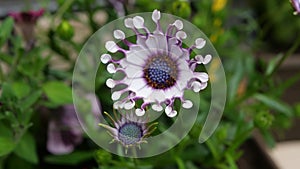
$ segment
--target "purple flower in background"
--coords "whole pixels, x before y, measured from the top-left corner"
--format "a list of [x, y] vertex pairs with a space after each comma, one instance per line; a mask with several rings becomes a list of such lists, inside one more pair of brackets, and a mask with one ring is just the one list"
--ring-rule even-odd
[[44, 11], [44, 9], [41, 9], [36, 11], [30, 10], [32, 11], [18, 12], [10, 12], [8, 15], [14, 18], [15, 21], [17, 25], [20, 29], [22, 33], [24, 39], [26, 43], [26, 49], [29, 50], [33, 48], [34, 46], [35, 40], [35, 36], [34, 29], [37, 21], [39, 17], [43, 15]]
[[[125, 75], [123, 79], [119, 80], [108, 79], [106, 83], [108, 87], [113, 88], [120, 85], [124, 85], [127, 87], [120, 90], [114, 90], [111, 98], [115, 101], [114, 106], [115, 109], [124, 108], [128, 110], [134, 108], [136, 100], [143, 100], [142, 105], [136, 109], [136, 114], [139, 116], [145, 115], [146, 106], [151, 105], [153, 110], [160, 111], [164, 109], [167, 116], [172, 117], [176, 116], [177, 112], [173, 106], [176, 98], [181, 99], [182, 107], [187, 109], [192, 108], [193, 104], [191, 100], [184, 99], [184, 92], [186, 89], [198, 92], [206, 88], [209, 77], [207, 73], [194, 71], [197, 65], [209, 63], [212, 58], [210, 54], [204, 56], [200, 55], [191, 58], [191, 53], [195, 48], [200, 49], [204, 48], [206, 44], [206, 40], [200, 37], [196, 39], [193, 45], [187, 48], [183, 47], [183, 40], [188, 36], [183, 30], [183, 22], [179, 20], [169, 24], [165, 31], [162, 28], [160, 21], [161, 16], [160, 11], [156, 10], [152, 13], [152, 19], [156, 25], [156, 29], [152, 32], [144, 25], [144, 18], [140, 16], [136, 16], [132, 18], [128, 18], [124, 20], [125, 27], [132, 29], [136, 35], [136, 43], [132, 43], [126, 40], [124, 31], [118, 30], [113, 31], [114, 38], [120, 40], [129, 48], [122, 48], [113, 41], [106, 41], [105, 48], [111, 53], [121, 52], [126, 56], [118, 60], [114, 58], [109, 54], [103, 54], [101, 57], [101, 62], [107, 64], [107, 71], [112, 74], [120, 72]], [[120, 97], [124, 94], [127, 94], [126, 97]]]
[[76, 115], [75, 109], [73, 105], [66, 105], [56, 110], [58, 111], [54, 112], [53, 116], [50, 120], [48, 126], [48, 134], [47, 147], [48, 151], [54, 154], [65, 154], [69, 153], [73, 151], [75, 146], [81, 143], [83, 138], [82, 135], [83, 133]]
[[123, 0], [108, 0], [108, 1], [113, 7], [118, 16], [121, 17], [125, 15], [124, 3]]
[[[70, 153], [74, 150], [75, 146], [80, 144], [82, 142], [83, 138], [83, 130], [82, 130], [78, 119], [76, 113], [74, 105], [66, 105], [61, 107], [56, 111], [52, 113], [52, 116], [49, 121], [48, 128], [48, 134], [47, 147], [48, 151], [52, 153], [53, 154], [66, 154]], [[86, 100], [91, 103], [91, 107], [90, 111], [95, 117], [98, 116], [99, 105], [100, 105], [98, 98], [94, 99], [91, 95], [87, 95]], [[96, 122], [96, 126], [98, 124], [97, 120]]]
[[291, 0], [291, 2], [295, 10], [294, 13], [296, 15], [300, 14], [300, 0]]

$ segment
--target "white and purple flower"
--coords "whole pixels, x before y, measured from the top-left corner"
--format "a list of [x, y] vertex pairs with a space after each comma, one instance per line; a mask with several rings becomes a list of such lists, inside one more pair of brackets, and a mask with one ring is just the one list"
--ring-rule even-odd
[[294, 14], [296, 15], [300, 14], [300, 0], [291, 0], [292, 5], [294, 8], [295, 9]]
[[101, 62], [107, 64], [107, 71], [112, 74], [119, 72], [123, 72], [124, 78], [120, 80], [107, 79], [106, 83], [109, 88], [114, 88], [121, 84], [127, 87], [120, 90], [117, 90], [112, 93], [112, 99], [115, 101], [114, 106], [115, 109], [124, 108], [128, 110], [134, 107], [137, 100], [143, 100], [142, 105], [136, 109], [135, 113], [139, 116], [145, 115], [147, 105], [151, 106], [153, 110], [158, 111], [164, 110], [167, 116], [172, 117], [176, 116], [177, 112], [173, 105], [176, 98], [180, 99], [182, 103], [182, 107], [188, 109], [193, 106], [193, 101], [184, 99], [184, 90], [192, 90], [195, 92], [205, 89], [209, 78], [207, 73], [195, 71], [197, 65], [209, 63], [212, 57], [209, 53], [205, 56], [197, 55], [191, 59], [191, 54], [194, 48], [200, 49], [204, 48], [206, 44], [206, 40], [202, 38], [196, 39], [194, 45], [186, 48], [183, 47], [183, 41], [188, 35], [183, 30], [183, 21], [177, 20], [168, 26], [165, 32], [162, 29], [160, 22], [161, 15], [159, 10], [154, 10], [152, 14], [152, 19], [156, 25], [156, 29], [152, 32], [144, 25], [144, 18], [140, 16], [136, 16], [132, 18], [128, 18], [124, 20], [125, 27], [132, 29], [136, 35], [136, 44], [127, 40], [123, 31], [119, 30], [115, 30], [113, 34], [116, 39], [122, 41], [129, 49], [123, 49], [113, 41], [106, 41], [105, 48], [111, 53], [120, 52], [124, 54], [124, 58], [118, 60], [112, 58], [111, 54], [103, 54], [101, 57]]
[[115, 119], [110, 115], [106, 112], [104, 112], [109, 118], [112, 122], [113, 123], [113, 127], [110, 126], [105, 124], [100, 123], [99, 126], [103, 127], [108, 130], [108, 132], [113, 138], [112, 142], [111, 143], [115, 142], [119, 142], [123, 146], [126, 148], [125, 151], [127, 153], [128, 148], [138, 146], [136, 147], [142, 148], [139, 146], [143, 143], [147, 143], [146, 138], [148, 137], [155, 131], [156, 127], [153, 127], [158, 123], [153, 123], [148, 126], [147, 125], [147, 120], [140, 118], [142, 117], [137, 117], [134, 113], [130, 112], [128, 112], [124, 115], [122, 115], [119, 119], [116, 114], [117, 113], [114, 113], [115, 117]]

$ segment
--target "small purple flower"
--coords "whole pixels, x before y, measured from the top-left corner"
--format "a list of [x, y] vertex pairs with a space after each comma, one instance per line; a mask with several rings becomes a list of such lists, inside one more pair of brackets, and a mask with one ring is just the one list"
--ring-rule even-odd
[[22, 32], [23, 37], [26, 42], [26, 48], [27, 50], [31, 49], [34, 45], [35, 41], [35, 37], [34, 30], [36, 23], [39, 17], [43, 15], [44, 11], [44, 9], [39, 9], [41, 10], [33, 11], [34, 10], [23, 12], [10, 12], [8, 15], [15, 19], [15, 23], [16, 21], [17, 26], [19, 26]]
[[300, 0], [291, 0], [292, 5], [294, 8], [295, 9], [294, 14], [296, 15], [300, 14]]
[[75, 146], [81, 143], [83, 138], [82, 136], [83, 132], [82, 131], [78, 120], [76, 114], [75, 110], [73, 105], [65, 105], [57, 110], [56, 112], [53, 112], [53, 116], [50, 120], [48, 126], [48, 136], [47, 147], [48, 151], [54, 154], [65, 154], [69, 153], [73, 151]]
[[[136, 35], [136, 43], [132, 43], [127, 40], [123, 31], [117, 29], [113, 33], [115, 39], [121, 40], [124, 44], [128, 46], [128, 49], [124, 49], [119, 46], [113, 41], [106, 41], [105, 48], [111, 53], [121, 52], [126, 56], [119, 60], [115, 59], [109, 54], [103, 54], [101, 57], [101, 62], [107, 64], [107, 71], [112, 74], [117, 72], [121, 72], [125, 75], [123, 79], [119, 80], [108, 79], [106, 83], [108, 87], [113, 88], [119, 85], [128, 86], [120, 90], [114, 90], [111, 98], [115, 101], [114, 106], [115, 109], [124, 108], [128, 110], [134, 108], [136, 100], [143, 100], [141, 107], [138, 107], [135, 112], [139, 116], [145, 115], [146, 106], [151, 105], [152, 109], [156, 111], [161, 111], [164, 109], [167, 116], [172, 117], [177, 116], [177, 111], [172, 107], [176, 98], [181, 99], [182, 107], [188, 109], [193, 106], [192, 101], [184, 99], [184, 92], [186, 89], [198, 92], [206, 88], [209, 77], [207, 73], [203, 72], [196, 72], [195, 69], [198, 64], [208, 64], [213, 57], [209, 54], [205, 56], [197, 55], [193, 58], [190, 56], [194, 48], [201, 49], [206, 45], [206, 40], [202, 38], [196, 39], [194, 44], [190, 47], [184, 48], [182, 44], [184, 39], [188, 36], [183, 30], [183, 21], [177, 20], [173, 23], [169, 25], [164, 32], [160, 23], [161, 14], [157, 9], [152, 14], [152, 19], [156, 25], [156, 30], [151, 33], [144, 23], [144, 18], [140, 16], [136, 16], [132, 18], [128, 18], [124, 20], [125, 27], [132, 29]], [[121, 97], [126, 93], [127, 97]]]

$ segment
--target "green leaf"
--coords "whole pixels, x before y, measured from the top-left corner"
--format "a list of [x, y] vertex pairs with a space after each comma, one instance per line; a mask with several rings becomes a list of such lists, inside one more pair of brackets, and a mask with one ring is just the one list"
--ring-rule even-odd
[[37, 164], [38, 162], [38, 158], [36, 149], [36, 145], [35, 141], [33, 137], [30, 133], [27, 132], [22, 138], [19, 143], [16, 147], [14, 153], [21, 158], [23, 158], [25, 160], [34, 164]]
[[265, 73], [267, 76], [271, 75], [272, 71], [273, 72], [277, 65], [279, 60], [283, 57], [283, 54], [278, 54], [275, 58], [271, 59], [268, 65]]
[[273, 109], [285, 114], [285, 115], [289, 117], [293, 116], [293, 112], [291, 108], [287, 105], [274, 98], [272, 98], [268, 96], [261, 94], [256, 94], [255, 93], [254, 98], [260, 101], [268, 106]]
[[14, 83], [13, 83], [12, 87], [16, 96], [20, 99], [24, 97], [29, 94], [30, 90], [30, 86], [26, 83], [22, 82], [16, 82]]
[[55, 155], [47, 156], [45, 159], [46, 162], [56, 164], [72, 165], [76, 165], [83, 162], [88, 160], [93, 159], [94, 155], [94, 151], [78, 151], [70, 154], [64, 155], [58, 155], [60, 156]]
[[14, 147], [15, 149], [15, 144], [11, 138], [7, 137], [2, 137], [1, 135], [0, 140], [0, 157], [8, 154], [13, 151]]
[[43, 85], [43, 89], [45, 93], [50, 101], [58, 106], [66, 104], [72, 103], [72, 92], [71, 88], [62, 82], [54, 81], [50, 82], [49, 82]]
[[13, 57], [10, 55], [4, 53], [0, 53], [0, 60], [1, 60], [6, 63], [10, 65], [11, 65], [13, 61]]
[[35, 91], [23, 100], [21, 106], [23, 109], [23, 110], [27, 110], [29, 108], [41, 97], [42, 93], [42, 91], [40, 90], [36, 90], [38, 91]]
[[8, 83], [3, 83], [2, 86], [2, 92], [1, 99], [5, 100], [9, 100], [13, 98], [15, 98], [15, 94], [10, 84]]
[[11, 34], [13, 28], [14, 22], [12, 18], [10, 17], [6, 19], [5, 19], [0, 28], [0, 46], [2, 46], [7, 40]]

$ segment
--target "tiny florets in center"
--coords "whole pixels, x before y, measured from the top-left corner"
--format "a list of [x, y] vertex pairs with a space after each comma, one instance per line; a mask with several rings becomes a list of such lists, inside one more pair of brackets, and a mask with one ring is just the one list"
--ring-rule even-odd
[[149, 59], [144, 69], [144, 77], [146, 80], [148, 85], [156, 89], [165, 89], [173, 86], [176, 82], [177, 74], [178, 74], [176, 64], [172, 59], [166, 56], [156, 56]]
[[141, 126], [136, 123], [132, 122], [133, 123], [126, 123], [119, 128], [119, 136], [118, 134], [119, 139], [123, 144], [127, 145], [131, 145], [135, 144], [139, 142], [143, 136], [143, 131], [141, 127]]

